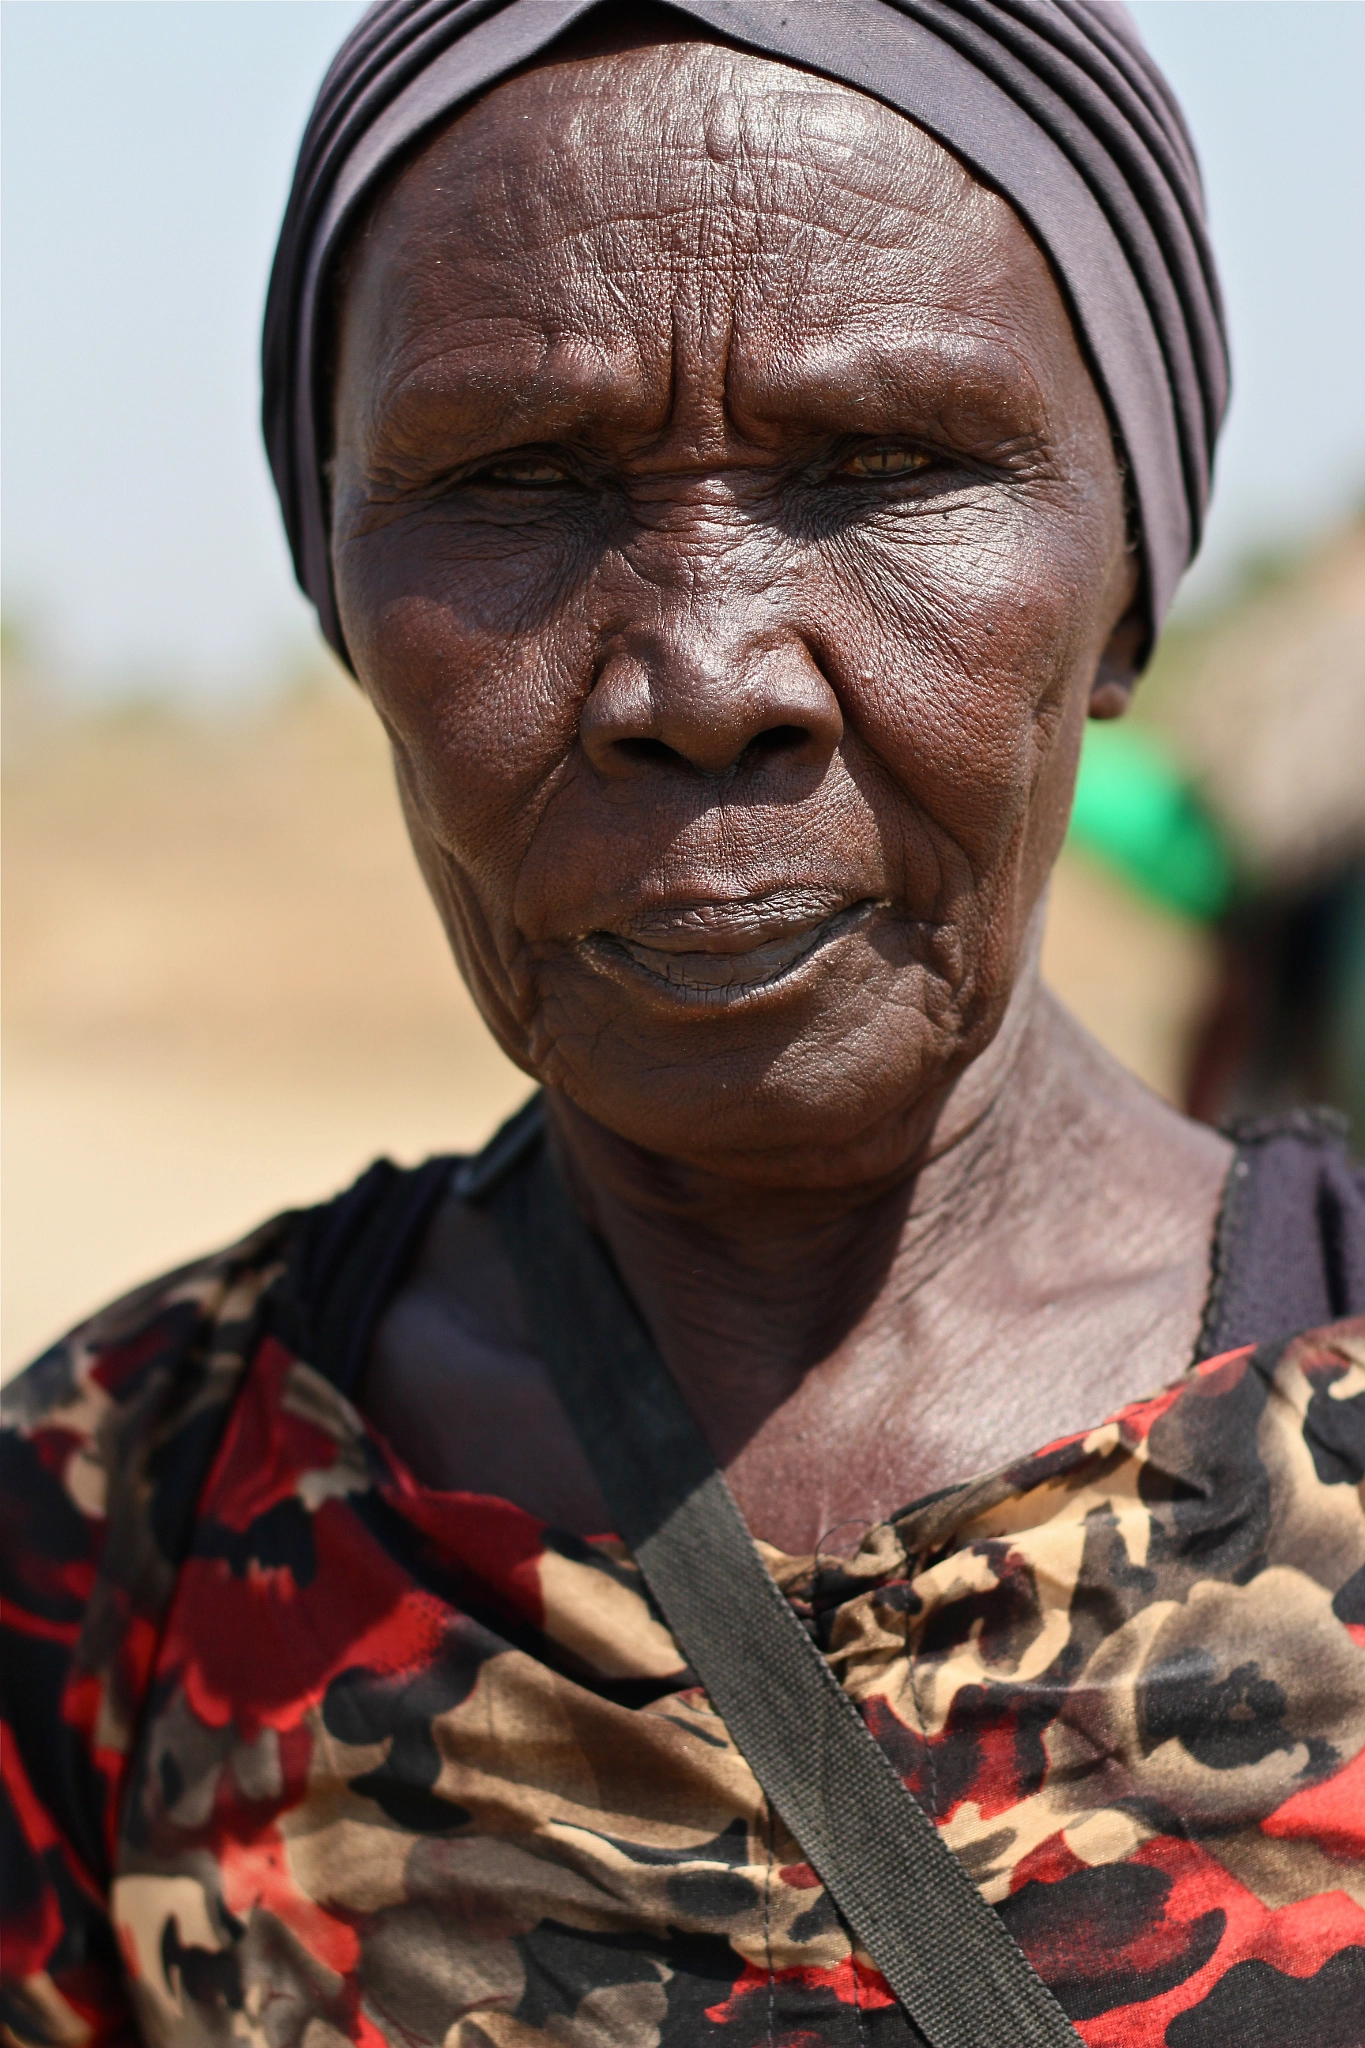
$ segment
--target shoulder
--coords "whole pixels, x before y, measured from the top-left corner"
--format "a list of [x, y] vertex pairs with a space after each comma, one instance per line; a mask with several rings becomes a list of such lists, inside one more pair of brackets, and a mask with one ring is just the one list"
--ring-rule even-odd
[[[1253, 1356], [1265, 1392], [1265, 1411], [1259, 1437], [1262, 1459], [1282, 1500], [1294, 1502], [1293, 1525], [1302, 1529], [1310, 1502], [1338, 1534], [1331, 1543], [1331, 1574], [1343, 1584], [1353, 1578], [1351, 1622], [1365, 1625], [1365, 1317], [1364, 1313], [1262, 1349]], [[1348, 1527], [1361, 1533], [1343, 1548], [1337, 1542]]]
[[123, 1644], [164, 1607], [191, 1532], [199, 1495], [244, 1373], [268, 1336], [332, 1377], [335, 1330], [364, 1327], [368, 1295], [382, 1296], [417, 1227], [449, 1179], [452, 1161], [439, 1158], [407, 1171], [380, 1159], [343, 1192], [312, 1208], [282, 1212], [227, 1247], [143, 1285], [73, 1329], [5, 1389], [0, 1440], [5, 1489], [4, 1578], [10, 1604], [58, 1627], [73, 1654], [79, 1632], [83, 1669], [99, 1644]]
[[40, 1698], [53, 1690], [52, 1711], [76, 1674], [102, 1702], [105, 1729], [128, 1731], [145, 1674], [140, 1668], [173, 1585], [205, 1473], [257, 1339], [266, 1298], [284, 1263], [296, 1218], [274, 1219], [232, 1246], [146, 1284], [76, 1327], [6, 1387], [0, 1425], [0, 1481], [5, 1505], [0, 1550], [15, 1710], [41, 1736]]
[[1353, 1755], [1365, 1745], [1365, 1482], [1365, 1315], [1256, 1347], [1247, 1344], [1197, 1365], [1175, 1387], [1121, 1417], [1121, 1434], [1141, 1468], [1139, 1490], [1153, 1525], [1152, 1545], [1177, 1570], [1187, 1602], [1196, 1584], [1219, 1610], [1244, 1615], [1236, 1630], [1245, 1655], [1253, 1655], [1244, 1610], [1263, 1607], [1266, 1625], [1290, 1635], [1321, 1676], [1324, 1655], [1335, 1661], [1336, 1683], [1327, 1689], [1352, 1703]]
[[[1248, 1342], [1201, 1361], [1154, 1399], [1134, 1404], [1115, 1418], [1119, 1436], [1148, 1466], [1144, 1497], [1190, 1512], [1220, 1514], [1230, 1501], [1247, 1513], [1257, 1495], [1264, 1541], [1273, 1526], [1296, 1542], [1314, 1515], [1325, 1513], [1338, 1527], [1358, 1526], [1365, 1544], [1365, 1318], [1364, 1314], [1256, 1346]], [[1353, 1570], [1343, 1549], [1329, 1561], [1333, 1577]], [[1263, 1564], [1264, 1543], [1250, 1555]], [[1365, 1546], [1355, 1562], [1365, 1564]]]
[[2, 1419], [7, 1461], [41, 1474], [64, 1491], [73, 1510], [91, 1521], [105, 1520], [118, 1479], [130, 1464], [144, 1464], [154, 1450], [165, 1455], [176, 1435], [231, 1399], [265, 1294], [282, 1271], [300, 1218], [291, 1213], [270, 1220], [233, 1245], [149, 1282], [82, 1322], [9, 1383], [4, 1392]]
[[[405, 1254], [405, 1244], [449, 1178], [452, 1162], [441, 1158], [406, 1171], [381, 1158], [341, 1193], [311, 1208], [281, 1212], [228, 1246], [148, 1282], [74, 1328], [4, 1389], [2, 1419], [8, 1456], [21, 1456], [65, 1489], [74, 1507], [97, 1521], [107, 1516], [135, 1470], [162, 1492], [181, 1457], [191, 1463], [219, 1425], [254, 1348], [270, 1333], [301, 1357], [326, 1349], [328, 1314], [350, 1319], [355, 1281], [382, 1292]], [[382, 1249], [369, 1241], [378, 1223], [387, 1241]]]
[[4, 1972], [23, 2038], [114, 2036], [130, 2031], [119, 1961], [105, 1908], [111, 1841], [162, 1625], [208, 1470], [293, 1236], [296, 1217], [270, 1221], [233, 1246], [151, 1282], [79, 1325], [6, 1388], [0, 1432], [0, 1582], [4, 1598], [0, 1706], [7, 1748], [3, 1812], [9, 1885], [3, 1914]]

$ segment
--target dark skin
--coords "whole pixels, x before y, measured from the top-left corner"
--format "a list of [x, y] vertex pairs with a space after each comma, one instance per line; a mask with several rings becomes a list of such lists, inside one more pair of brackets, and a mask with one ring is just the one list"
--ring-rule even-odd
[[[1036, 960], [1047, 878], [1064, 833], [1084, 718], [1123, 709], [1144, 637], [1110, 429], [1049, 268], [1015, 214], [911, 123], [854, 91], [729, 49], [685, 40], [560, 56], [499, 87], [424, 149], [380, 199], [351, 253], [341, 298], [335, 394], [334, 563], [342, 622], [360, 680], [389, 732], [413, 844], [464, 975], [500, 1044], [545, 1086], [560, 1169], [615, 1257], [758, 1536], [796, 1554], [1101, 1415], [1182, 1370], [1196, 1339], [1228, 1146], [1159, 1103], [1103, 1055], [1040, 987]], [[362, 1401], [425, 1482], [499, 1495], [584, 1534], [611, 1521], [527, 1338], [513, 1281], [485, 1219], [450, 1204], [380, 1326]]]

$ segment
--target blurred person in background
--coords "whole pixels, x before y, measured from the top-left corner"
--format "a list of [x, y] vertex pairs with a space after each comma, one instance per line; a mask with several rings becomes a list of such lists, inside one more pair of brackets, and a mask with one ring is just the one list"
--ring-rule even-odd
[[[1048, 873], [1064, 836], [1084, 723], [1122, 715], [1199, 534], [1227, 378], [1195, 159], [1174, 101], [1120, 10], [1073, 0], [658, 10], [380, 0], [337, 55], [302, 145], [266, 319], [266, 435], [300, 579], [390, 737], [415, 853], [488, 1027], [541, 1091], [477, 1159], [392, 1167], [120, 1302], [51, 1350], [13, 1388], [7, 1455], [8, 2022], [16, 2039], [487, 2044], [1067, 2040], [1216, 2048], [1365, 2039], [1365, 1902], [1351, 1814], [1365, 1754], [1365, 1192], [1330, 1127], [1291, 1120], [1232, 1143], [1141, 1090], [1044, 992], [1036, 970]], [[769, 1636], [841, 1717], [814, 1807], [798, 1740], [764, 1741]], [[1219, 854], [1194, 820], [1175, 865], [1214, 901]], [[868, 1770], [903, 1840], [860, 1822]], [[905, 1884], [864, 1881], [886, 1853]]]

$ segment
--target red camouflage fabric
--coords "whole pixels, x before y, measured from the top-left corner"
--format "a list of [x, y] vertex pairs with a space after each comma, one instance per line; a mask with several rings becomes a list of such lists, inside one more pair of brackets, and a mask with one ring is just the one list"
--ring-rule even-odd
[[[5, 1974], [8, 2028], [19, 2042], [395, 2048], [895, 2047], [918, 2039], [691, 1678], [619, 1541], [566, 1536], [501, 1500], [420, 1487], [356, 1409], [289, 1347], [269, 1309], [294, 1222], [287, 1218], [88, 1323], [13, 1384], [4, 1447]], [[899, 1770], [1093, 2048], [1361, 2048], [1365, 2021], [1365, 1320], [1212, 1361], [1096, 1428], [872, 1527], [854, 1558], [763, 1555]]]

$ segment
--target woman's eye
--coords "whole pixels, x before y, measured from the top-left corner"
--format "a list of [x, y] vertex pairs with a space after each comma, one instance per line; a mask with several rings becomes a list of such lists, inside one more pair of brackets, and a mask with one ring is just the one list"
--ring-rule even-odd
[[477, 481], [521, 487], [542, 487], [563, 484], [570, 480], [567, 473], [560, 467], [544, 459], [529, 457], [501, 462], [490, 466], [480, 472]]
[[901, 447], [889, 446], [863, 450], [848, 458], [840, 467], [839, 474], [871, 478], [900, 478], [919, 472], [930, 465], [931, 457], [924, 453]]

